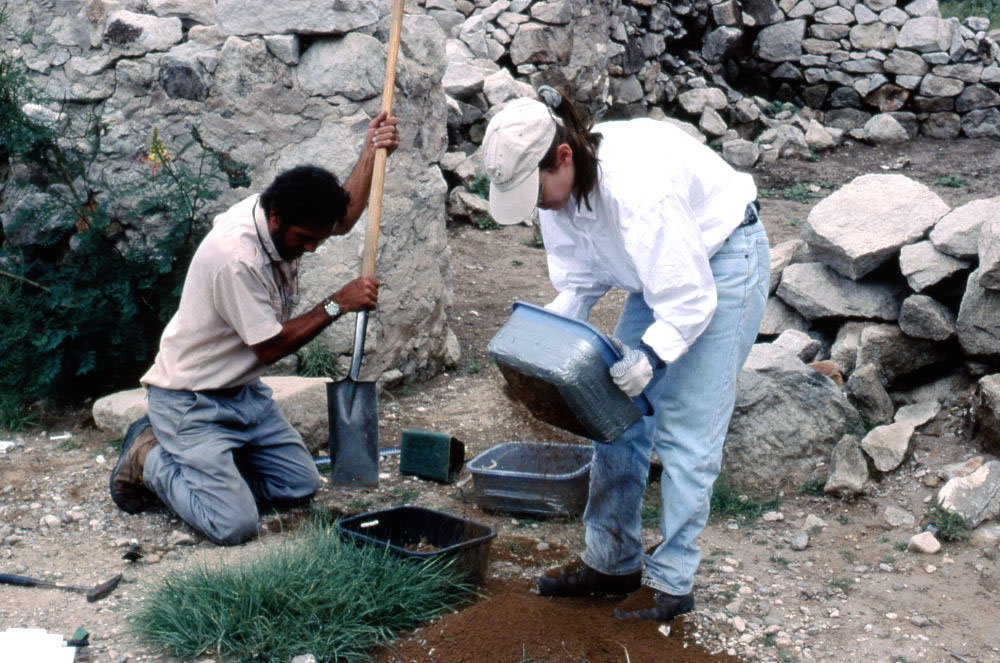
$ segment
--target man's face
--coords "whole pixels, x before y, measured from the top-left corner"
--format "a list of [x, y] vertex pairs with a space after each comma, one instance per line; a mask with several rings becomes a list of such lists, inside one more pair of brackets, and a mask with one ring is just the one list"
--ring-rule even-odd
[[269, 231], [275, 247], [282, 259], [287, 261], [300, 258], [306, 252], [313, 252], [332, 234], [332, 230], [326, 232], [300, 226], [283, 223], [273, 211], [269, 219]]

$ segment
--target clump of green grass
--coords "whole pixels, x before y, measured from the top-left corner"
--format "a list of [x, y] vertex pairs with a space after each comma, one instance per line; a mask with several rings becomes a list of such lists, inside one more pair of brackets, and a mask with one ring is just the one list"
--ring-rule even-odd
[[431, 619], [467, 597], [471, 589], [452, 565], [437, 558], [425, 563], [396, 557], [387, 549], [376, 547], [359, 548], [341, 541], [335, 528], [313, 526], [301, 537], [250, 561], [228, 567], [210, 568], [206, 566], [167, 574], [143, 593], [145, 598], [129, 619], [140, 638], [184, 660], [207, 655], [247, 663], [285, 663], [295, 656], [310, 653], [322, 661], [363, 661], [372, 647], [391, 639], [395, 633]]
[[298, 374], [307, 377], [329, 377], [333, 378], [339, 376], [340, 372], [337, 367], [337, 354], [322, 345], [319, 340], [313, 340], [304, 347], [298, 354]]
[[19, 432], [31, 426], [37, 425], [38, 421], [33, 410], [26, 404], [14, 398], [8, 398], [0, 393], [0, 430], [12, 432]]
[[968, 186], [967, 182], [959, 176], [951, 172], [950, 174], [939, 177], [932, 181], [930, 185], [948, 188], [962, 188]]
[[779, 507], [780, 499], [765, 499], [742, 493], [734, 488], [725, 476], [720, 476], [714, 485], [710, 503], [710, 513], [713, 518], [727, 518], [734, 517], [746, 523], [755, 520], [765, 513]]
[[943, 541], [954, 542], [968, 541], [970, 529], [968, 522], [960, 515], [949, 511], [943, 508], [940, 503], [935, 503], [932, 511], [930, 515], [931, 525], [937, 529], [936, 537]]

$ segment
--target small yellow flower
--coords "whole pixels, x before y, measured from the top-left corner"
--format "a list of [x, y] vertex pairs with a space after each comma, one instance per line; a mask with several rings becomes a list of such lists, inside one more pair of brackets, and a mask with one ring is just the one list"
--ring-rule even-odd
[[158, 129], [154, 128], [152, 140], [149, 145], [149, 151], [145, 158], [151, 165], [153, 175], [155, 175], [157, 168], [166, 164], [171, 160], [171, 156], [164, 143], [160, 138], [158, 134]]

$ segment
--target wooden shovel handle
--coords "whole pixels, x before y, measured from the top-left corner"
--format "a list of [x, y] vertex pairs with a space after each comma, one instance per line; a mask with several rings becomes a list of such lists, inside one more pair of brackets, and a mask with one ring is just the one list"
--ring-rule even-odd
[[[362, 259], [362, 276], [374, 276], [385, 174], [388, 150], [380, 147], [376, 152], [369, 198], [364, 247]], [[381, 110], [389, 116], [391, 111], [397, 61], [402, 25], [403, 12], [405, 0], [394, 0], [392, 14], [384, 85]]]

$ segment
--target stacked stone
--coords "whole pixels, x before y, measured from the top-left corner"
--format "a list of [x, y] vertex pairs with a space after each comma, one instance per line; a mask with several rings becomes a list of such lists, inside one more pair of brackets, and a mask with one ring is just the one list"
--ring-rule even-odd
[[784, 157], [807, 158], [848, 138], [879, 143], [907, 141], [919, 133], [938, 138], [1000, 136], [1000, 47], [985, 18], [942, 19], [936, 0], [916, 0], [906, 3], [889, 0], [737, 0], [674, 2], [643, 0], [424, 0], [424, 7], [452, 37], [448, 42], [449, 66], [445, 76], [452, 112], [449, 118], [450, 146], [469, 155], [481, 139], [482, 128], [494, 106], [543, 83], [565, 87], [595, 118], [609, 112], [616, 116], [659, 115], [690, 121], [701, 139], [717, 145], [726, 159], [741, 169]]
[[[31, 117], [66, 134], [67, 108], [97, 110], [108, 125], [90, 174], [92, 182], [106, 183], [119, 192], [110, 202], [113, 213], [136, 205], [121, 183], [150, 172], [136, 160], [146, 153], [154, 128], [176, 159], [185, 159], [193, 125], [207, 146], [253, 167], [251, 187], [224, 191], [214, 211], [262, 189], [278, 172], [302, 163], [318, 163], [345, 179], [359, 154], [369, 119], [377, 114], [381, 104], [388, 25], [384, 3], [301, 0], [291, 3], [262, 0], [57, 0], [8, 3], [2, 39], [4, 50], [28, 69], [41, 101], [23, 108]], [[378, 271], [385, 284], [380, 297], [380, 313], [369, 327], [367, 378], [422, 380], [459, 361], [459, 345], [446, 320], [452, 289], [445, 221], [446, 182], [438, 166], [445, 151], [447, 108], [440, 82], [445, 67], [444, 34], [435, 20], [425, 14], [406, 15], [393, 110], [404, 126], [402, 147], [389, 160]], [[363, 219], [351, 234], [304, 258], [300, 278], [301, 307], [306, 309], [358, 274], [365, 225]], [[32, 241], [32, 236], [14, 238], [11, 223], [19, 207], [38, 208], [31, 186], [40, 176], [14, 161], [9, 172], [0, 172], [0, 217], [8, 240]], [[156, 246], [166, 230], [161, 218], [154, 215], [135, 221], [121, 214], [127, 241]], [[345, 370], [352, 352], [353, 322], [344, 317], [320, 338]]]
[[895, 469], [906, 455], [915, 425], [900, 424], [896, 404], [925, 400], [946, 401], [973, 386], [968, 377], [977, 378], [974, 414], [979, 437], [988, 452], [1000, 452], [995, 425], [1000, 408], [1000, 246], [1000, 197], [974, 201], [952, 209], [927, 187], [903, 175], [862, 175], [820, 202], [811, 211], [800, 238], [775, 247], [772, 258], [771, 290], [761, 334], [806, 362], [822, 361], [816, 367], [845, 381], [846, 393], [870, 426], [876, 427], [859, 443], [880, 472]]
[[833, 125], [859, 133], [873, 114], [884, 113], [911, 132], [916, 128], [928, 136], [942, 138], [1000, 136], [1000, 93], [1000, 47], [997, 43], [998, 32], [989, 32], [988, 18], [942, 19], [936, 0], [917, 0], [907, 3], [883, 0], [751, 0], [744, 5], [769, 6], [766, 24], [756, 35], [752, 50], [755, 61], [751, 66], [779, 86], [779, 97], [799, 98], [811, 108], [828, 110], [827, 119]]

